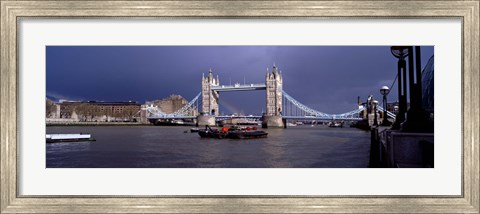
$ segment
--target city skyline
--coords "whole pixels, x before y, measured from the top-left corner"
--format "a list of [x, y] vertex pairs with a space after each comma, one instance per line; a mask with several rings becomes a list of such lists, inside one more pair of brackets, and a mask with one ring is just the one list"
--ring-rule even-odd
[[[172, 94], [178, 94], [190, 101], [201, 89], [202, 74], [208, 74], [210, 67], [219, 78], [221, 86], [237, 83], [264, 83], [267, 69], [271, 70], [274, 63], [279, 67], [284, 77], [283, 89], [304, 104], [317, 110], [327, 113], [342, 113], [356, 108], [357, 96], [364, 102], [369, 94], [373, 94], [376, 99], [381, 100], [379, 89], [384, 85], [390, 87], [397, 73], [397, 59], [390, 54], [390, 46], [47, 46], [47, 96], [59, 99], [111, 101], [136, 101], [141, 102], [162, 99]], [[220, 94], [220, 112], [226, 114], [235, 113], [258, 114], [265, 109], [265, 91], [250, 91], [248, 92], [226, 92]], [[422, 46], [422, 68], [427, 62], [433, 54], [433, 46]], [[396, 83], [389, 95], [389, 101], [395, 101], [397, 97]], [[77, 81], [64, 81], [71, 78]]]

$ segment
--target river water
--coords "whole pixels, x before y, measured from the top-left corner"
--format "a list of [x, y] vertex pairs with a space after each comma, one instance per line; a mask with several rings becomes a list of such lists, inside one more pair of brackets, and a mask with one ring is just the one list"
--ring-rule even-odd
[[64, 133], [89, 133], [97, 140], [93, 142], [59, 143], [46, 144], [46, 168], [364, 168], [368, 167], [370, 142], [370, 133], [353, 128], [330, 128], [322, 125], [316, 126], [305, 125], [283, 129], [264, 129], [269, 133], [267, 138], [243, 140], [223, 139], [201, 139], [197, 133], [184, 133], [189, 127], [143, 126], [69, 126], [47, 127], [47, 134]]

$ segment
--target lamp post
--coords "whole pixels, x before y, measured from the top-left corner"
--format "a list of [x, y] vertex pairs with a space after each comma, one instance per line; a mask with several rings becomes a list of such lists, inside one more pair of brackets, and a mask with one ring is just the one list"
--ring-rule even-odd
[[387, 112], [387, 95], [388, 95], [390, 91], [389, 87], [385, 86], [382, 86], [380, 90], [380, 92], [383, 96], [383, 109], [384, 109], [383, 113], [383, 117], [382, 126], [389, 126], [390, 124], [390, 123], [387, 118], [388, 117]]
[[409, 79], [410, 101], [410, 108], [407, 113], [407, 119], [402, 125], [401, 130], [405, 132], [433, 132], [433, 127], [429, 125], [428, 120], [428, 115], [424, 110], [422, 106], [422, 83], [421, 52], [419, 46], [409, 46], [408, 49], [409, 73]]
[[407, 100], [406, 96], [407, 92], [406, 77], [407, 76], [406, 69], [406, 64], [405, 57], [409, 55], [407, 46], [391, 46], [391, 52], [393, 56], [399, 59], [398, 62], [397, 78], [398, 80], [398, 93], [399, 107], [399, 111], [396, 116], [395, 122], [392, 126], [392, 129], [399, 130], [401, 124], [405, 119], [405, 115], [407, 111]]

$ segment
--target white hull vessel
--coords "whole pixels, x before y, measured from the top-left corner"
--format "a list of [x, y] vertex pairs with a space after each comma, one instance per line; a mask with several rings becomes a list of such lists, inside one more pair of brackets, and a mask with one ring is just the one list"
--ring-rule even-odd
[[85, 134], [81, 133], [79, 134], [46, 134], [46, 140], [48, 143], [61, 142], [69, 142], [88, 141], [92, 141], [96, 140], [92, 138], [91, 135], [92, 134]]

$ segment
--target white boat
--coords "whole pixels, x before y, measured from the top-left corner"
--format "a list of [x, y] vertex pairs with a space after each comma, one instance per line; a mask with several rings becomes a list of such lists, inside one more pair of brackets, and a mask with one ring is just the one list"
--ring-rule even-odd
[[81, 134], [46, 134], [46, 140], [48, 143], [61, 142], [69, 142], [88, 141], [94, 141], [96, 140], [91, 137], [91, 134], [83, 133], [79, 133]]
[[173, 120], [172, 123], [174, 124], [183, 125], [184, 123], [184, 121], [180, 120]]
[[334, 127], [334, 128], [338, 127], [343, 128], [343, 123], [341, 122], [330, 122], [329, 127]]

